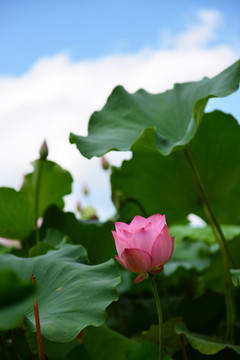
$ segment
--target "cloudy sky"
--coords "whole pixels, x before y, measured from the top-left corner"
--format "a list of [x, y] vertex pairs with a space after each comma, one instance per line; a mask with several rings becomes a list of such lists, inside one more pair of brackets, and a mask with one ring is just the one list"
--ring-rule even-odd
[[[114, 86], [121, 84], [131, 93], [142, 87], [151, 92], [161, 92], [172, 87], [174, 83], [200, 79], [204, 76], [212, 77], [240, 58], [240, 2], [236, 0], [222, 1], [192, 0], [180, 2], [176, 0], [165, 2], [159, 0], [137, 1], [89, 0], [88, 2], [73, 0], [34, 1], [0, 0], [0, 151], [0, 186], [20, 187], [24, 173], [31, 171], [30, 162], [38, 157], [38, 149], [45, 138], [49, 146], [49, 159], [57, 162], [72, 173], [74, 180], [73, 195], [66, 198], [67, 209], [73, 210], [78, 199], [85, 205], [95, 206], [101, 218], [105, 219], [114, 212], [110, 199], [109, 174], [101, 170], [99, 159], [86, 160], [68, 140], [70, 132], [83, 135], [87, 134], [87, 124], [92, 111], [101, 109]], [[211, 100], [207, 110], [218, 108], [230, 113], [240, 120], [239, 91], [226, 99]], [[111, 163], [119, 165], [124, 155], [116, 153], [106, 154]], [[90, 195], [85, 199], [81, 189], [85, 183], [90, 189]]]

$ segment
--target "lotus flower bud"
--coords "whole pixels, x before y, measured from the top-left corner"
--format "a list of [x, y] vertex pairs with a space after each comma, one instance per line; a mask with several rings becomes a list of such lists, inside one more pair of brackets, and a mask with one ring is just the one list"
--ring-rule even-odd
[[82, 208], [80, 201], [78, 201], [76, 207], [77, 211], [80, 212], [81, 212]]
[[108, 170], [110, 165], [109, 164], [108, 159], [107, 161], [106, 157], [102, 156], [101, 159], [101, 163], [102, 167], [104, 170]]
[[83, 191], [84, 195], [88, 195], [89, 193], [89, 189], [87, 185], [84, 185], [83, 187]]
[[40, 148], [39, 155], [40, 153], [40, 158], [42, 159], [46, 159], [48, 155], [48, 147], [46, 141], [45, 139]]
[[128, 270], [139, 274], [134, 282], [135, 284], [145, 279], [148, 274], [157, 274], [163, 271], [164, 264], [168, 262], [173, 252], [174, 244], [174, 237], [170, 236], [168, 227], [165, 219], [165, 215], [156, 214], [146, 218], [139, 216], [135, 216], [131, 223], [127, 224], [120, 222], [116, 222], [115, 225], [116, 231], [112, 231], [118, 255], [114, 257], [121, 263], [121, 265]]

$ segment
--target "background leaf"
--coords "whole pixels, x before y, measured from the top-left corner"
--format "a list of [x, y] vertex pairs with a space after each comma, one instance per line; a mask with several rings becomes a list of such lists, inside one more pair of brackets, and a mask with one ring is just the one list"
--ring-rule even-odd
[[232, 281], [234, 285], [234, 286], [238, 287], [236, 286], [240, 286], [240, 269], [231, 269]]
[[0, 236], [6, 238], [15, 239], [19, 239], [21, 240], [27, 237], [32, 230], [34, 225], [34, 213], [31, 207], [30, 201], [28, 196], [24, 193], [20, 191], [19, 192], [11, 188], [2, 187], [0, 190]]
[[[223, 267], [223, 262], [221, 252], [219, 249], [217, 252], [212, 255], [211, 260], [211, 266], [207, 269], [205, 269], [202, 273], [202, 281], [204, 285], [205, 289], [207, 289], [220, 293], [224, 293], [225, 289], [225, 275]], [[240, 256], [239, 258], [240, 250], [240, 236], [239, 236], [234, 239], [228, 243], [229, 248], [232, 254], [234, 254], [235, 260], [236, 260], [239, 267], [240, 267]]]
[[5, 264], [5, 270], [2, 266], [0, 273], [0, 330], [3, 330], [15, 327], [23, 320], [23, 312], [26, 307], [33, 303], [33, 296], [35, 291], [35, 287], [30, 280], [22, 280], [13, 270], [9, 269], [10, 264]]
[[29, 257], [33, 257], [42, 255], [46, 254], [49, 250], [55, 250], [59, 248], [64, 244], [67, 243], [67, 238], [57, 231], [53, 229], [48, 229], [46, 235], [46, 236], [42, 241], [38, 243], [29, 250]]
[[27, 194], [31, 200], [32, 208], [34, 208], [37, 194], [38, 194], [38, 201], [37, 218], [43, 215], [46, 209], [51, 205], [56, 205], [61, 208], [62, 208], [64, 204], [62, 197], [70, 193], [71, 193], [71, 186], [73, 179], [69, 172], [60, 167], [59, 165], [51, 161], [39, 159], [32, 163], [34, 170], [33, 172], [25, 176], [23, 184], [21, 190]]
[[187, 270], [194, 269], [200, 272], [209, 267], [210, 265], [209, 250], [207, 245], [203, 243], [199, 242], [192, 242], [186, 241], [181, 243], [174, 246], [174, 251], [172, 256], [170, 260], [164, 267], [164, 272], [166, 276], [172, 275], [179, 267], [183, 268]]
[[[0, 236], [6, 238], [23, 240], [29, 236], [35, 225], [36, 219], [43, 215], [45, 211], [50, 205], [54, 204], [62, 208], [64, 204], [63, 201], [63, 197], [71, 192], [71, 188], [72, 178], [69, 172], [68, 172], [55, 163], [50, 161], [40, 159], [33, 162], [34, 172], [31, 173], [25, 176], [23, 185], [19, 192], [10, 188], [0, 188]], [[38, 198], [35, 197], [38, 192]]]
[[[200, 240], [205, 243], [210, 245], [212, 244], [216, 244], [216, 239], [209, 224], [202, 227], [196, 227], [185, 225], [174, 225], [170, 227], [170, 233], [175, 235], [175, 243], [180, 243], [184, 240], [194, 241], [198, 241]], [[235, 237], [239, 235], [240, 235], [240, 226], [238, 225], [221, 225], [221, 228], [223, 232], [225, 237], [227, 240], [231, 240]]]
[[94, 264], [98, 264], [103, 262], [114, 256], [116, 252], [115, 246], [111, 231], [114, 229], [114, 221], [109, 221], [102, 223], [95, 220], [78, 220], [73, 213], [67, 212], [66, 213], [55, 207], [51, 207], [46, 211], [44, 218], [43, 229], [53, 228], [68, 237], [75, 244], [81, 244], [87, 249], [89, 260]]
[[[84, 334], [82, 346], [75, 348], [67, 357], [68, 360], [74, 359], [78, 359], [82, 353], [82, 347], [85, 347], [87, 356], [81, 356], [82, 360], [113, 360], [111, 359], [120, 360], [132, 360], [136, 359], [141, 360], [153, 360], [158, 359], [158, 347], [152, 343], [146, 342], [139, 343], [132, 339], [128, 339], [128, 338], [110, 329], [105, 327], [101, 327], [97, 328], [89, 327]], [[162, 360], [171, 360], [171, 356], [170, 358], [165, 352]], [[78, 354], [79, 357], [75, 356]]]
[[[168, 223], [185, 222], [188, 214], [193, 213], [206, 220], [202, 207], [202, 198], [184, 149], [172, 153], [167, 157], [157, 153], [133, 153], [133, 158], [128, 161], [124, 161], [120, 169], [115, 168], [111, 176], [112, 188], [112, 196], [116, 204], [121, 207], [120, 212], [124, 220], [131, 219], [138, 213], [142, 216], [141, 207], [136, 207], [138, 202], [149, 216], [156, 213], [166, 214]], [[203, 185], [207, 193], [215, 215], [220, 223], [235, 224], [240, 224], [240, 209], [239, 205], [240, 191], [240, 126], [234, 118], [219, 111], [214, 111], [213, 113], [205, 114], [202, 122], [195, 137], [187, 146], [187, 151], [192, 154], [199, 171]], [[137, 203], [127, 202], [128, 198], [136, 199]]]
[[212, 339], [204, 336], [192, 333], [188, 330], [184, 324], [177, 324], [175, 328], [178, 335], [179, 334], [184, 334], [191, 345], [194, 348], [202, 353], [207, 355], [211, 355], [216, 353], [228, 347], [233, 350], [238, 354], [240, 355], [240, 346], [233, 345], [229, 343], [224, 342], [219, 339], [213, 338]]

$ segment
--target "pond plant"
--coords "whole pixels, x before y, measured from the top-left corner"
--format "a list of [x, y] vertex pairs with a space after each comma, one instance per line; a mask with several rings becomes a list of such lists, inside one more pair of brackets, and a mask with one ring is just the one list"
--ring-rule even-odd
[[[74, 213], [64, 211], [64, 196], [71, 193], [72, 177], [70, 173], [48, 159], [47, 143], [42, 144], [39, 158], [32, 163], [33, 171], [25, 176], [20, 190], [4, 187], [0, 188], [0, 237], [9, 241], [10, 246], [0, 245], [0, 359], [135, 360], [240, 359], [240, 124], [232, 115], [218, 110], [206, 113], [205, 108], [211, 98], [228, 96], [238, 90], [240, 78], [240, 61], [238, 61], [214, 78], [174, 85], [173, 89], [160, 94], [151, 94], [141, 89], [132, 95], [120, 86], [115, 87], [102, 110], [93, 113], [89, 121], [88, 136], [70, 134], [70, 141], [87, 158], [100, 157], [104, 168], [111, 173], [112, 200], [117, 211], [113, 218], [101, 223], [94, 214], [80, 218]], [[108, 151], [132, 151], [132, 159], [123, 161], [121, 167], [111, 167], [104, 156]], [[192, 227], [188, 220], [189, 213], [204, 219], [204, 226]]]

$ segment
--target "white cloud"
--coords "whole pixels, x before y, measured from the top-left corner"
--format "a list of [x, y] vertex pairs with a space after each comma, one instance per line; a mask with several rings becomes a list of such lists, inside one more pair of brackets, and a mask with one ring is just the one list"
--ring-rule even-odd
[[210, 41], [215, 40], [217, 36], [217, 32], [220, 27], [223, 26], [223, 16], [219, 11], [214, 9], [210, 10], [202, 9], [197, 12], [196, 16], [198, 23], [194, 25], [190, 24], [188, 30], [176, 36], [172, 36], [167, 29], [160, 31], [160, 37], [164, 45], [165, 46], [172, 47], [180, 49], [189, 49], [191, 50], [206, 47]]
[[[198, 13], [200, 23], [191, 27], [185, 32], [171, 39], [173, 45], [170, 49], [166, 47], [158, 50], [142, 50], [135, 54], [113, 56], [109, 56], [96, 60], [72, 63], [68, 56], [63, 54], [41, 59], [25, 75], [14, 78], [0, 78], [0, 124], [1, 128], [0, 137], [1, 146], [0, 161], [1, 166], [0, 185], [18, 187], [22, 180], [22, 174], [30, 170], [29, 162], [38, 157], [38, 150], [42, 142], [46, 137], [50, 150], [50, 158], [70, 170], [76, 181], [74, 188], [75, 197], [81, 197], [80, 184], [88, 183], [92, 192], [89, 201], [94, 203], [103, 217], [108, 216], [113, 209], [110, 204], [110, 191], [106, 176], [100, 169], [100, 159], [86, 160], [80, 155], [76, 148], [67, 141], [70, 131], [79, 134], [86, 134], [88, 120], [92, 112], [102, 107], [114, 86], [121, 84], [125, 86], [127, 90], [132, 92], [142, 87], [151, 92], [160, 92], [172, 87], [175, 82], [180, 82], [199, 79], [205, 76], [213, 76], [235, 61], [239, 55], [235, 50], [224, 44], [215, 47], [207, 48], [208, 41], [213, 39], [221, 18], [218, 12], [205, 10]], [[68, 203], [71, 207], [75, 201], [73, 197]], [[117, 159], [110, 154], [109, 159]], [[122, 156], [118, 155], [118, 164]]]

